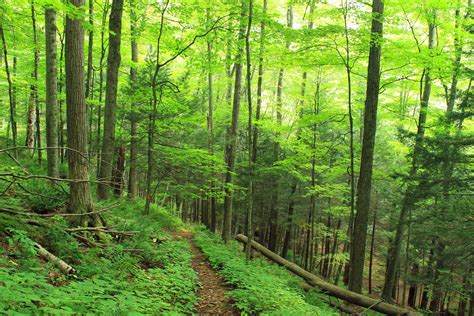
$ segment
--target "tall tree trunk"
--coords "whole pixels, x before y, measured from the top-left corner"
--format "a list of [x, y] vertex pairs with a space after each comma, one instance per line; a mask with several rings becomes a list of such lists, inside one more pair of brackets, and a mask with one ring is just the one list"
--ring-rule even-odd
[[357, 212], [355, 217], [350, 260], [351, 265], [350, 272], [349, 289], [355, 292], [361, 293], [364, 265], [368, 220], [368, 216], [370, 208], [370, 201], [372, 177], [373, 161], [375, 142], [377, 111], [380, 80], [380, 66], [381, 42], [383, 27], [383, 13], [384, 5], [383, 0], [373, 0], [372, 11], [371, 44], [370, 48], [367, 81], [367, 86], [364, 116], [364, 128], [362, 149], [360, 175], [357, 190], [357, 199], [356, 208]]
[[[60, 45], [59, 75], [58, 90], [60, 96], [58, 104], [59, 109], [58, 110], [59, 121], [58, 124], [58, 136], [60, 149], [59, 152], [60, 158], [60, 162], [63, 163], [64, 161], [65, 153], [64, 126], [63, 109], [64, 99], [62, 96], [65, 83], [63, 67], [64, 53], [65, 40], [64, 39], [65, 35], [65, 31], [62, 32], [63, 36], [59, 35], [61, 47]], [[65, 27], [65, 20], [64, 22], [64, 29]]]
[[[89, 0], [88, 12], [89, 18], [89, 24], [90, 29], [88, 35], [88, 46], [87, 69], [87, 74], [86, 81], [85, 94], [86, 102], [89, 97], [91, 93], [92, 84], [93, 62], [93, 45], [94, 33], [93, 29], [94, 25], [93, 12], [93, 8], [94, 0]], [[92, 115], [91, 108], [89, 105], [88, 110], [90, 115]]]
[[58, 144], [58, 126], [57, 81], [57, 55], [56, 34], [57, 30], [56, 25], [56, 12], [54, 9], [46, 7], [45, 10], [45, 27], [46, 49], [46, 132], [47, 154], [47, 162], [48, 176], [53, 177], [59, 177], [59, 165], [58, 161], [59, 157]]
[[91, 156], [93, 150], [92, 143], [93, 109], [91, 102], [88, 101], [94, 99], [91, 96], [93, 88], [94, 73], [93, 66], [93, 54], [94, 24], [94, 18], [93, 14], [94, 12], [93, 8], [94, 0], [89, 0], [88, 7], [89, 25], [90, 29], [88, 35], [88, 44], [87, 67], [85, 94], [87, 112], [89, 120], [89, 134], [88, 147], [89, 155]]
[[[9, 104], [10, 118], [10, 125], [12, 132], [12, 145], [14, 148], [13, 153], [14, 157], [18, 157], [18, 152], [16, 148], [17, 146], [17, 135], [16, 112], [16, 102], [14, 94], [14, 88], [9, 67], [8, 56], [8, 51], [3, 27], [3, 23], [0, 22], [0, 34], [2, 41], [3, 49], [3, 53], [5, 61], [5, 69], [7, 77], [8, 85]], [[13, 62], [15, 68], [16, 61], [16, 57], [14, 57]]]
[[[347, 79], [347, 89], [348, 87], [347, 96], [348, 109], [349, 127], [349, 150], [350, 156], [349, 179], [351, 192], [350, 199], [350, 213], [347, 231], [347, 236], [351, 237], [353, 232], [353, 225], [355, 214], [355, 184], [354, 149], [354, 130], [352, 102], [352, 81], [351, 76], [352, 72], [351, 55], [349, 35], [348, 17], [349, 9], [349, 5], [348, 0], [344, 0], [343, 12], [345, 44], [345, 56], [340, 53], [340, 55], [343, 60], [345, 66]], [[345, 281], [348, 281], [350, 266], [348, 263], [345, 267]], [[344, 248], [350, 251], [351, 242], [349, 237]]]
[[[399, 264], [403, 238], [405, 231], [406, 221], [408, 216], [416, 201], [417, 184], [409, 184], [404, 197], [394, 240], [389, 249], [387, 265], [385, 276], [385, 281], [382, 294], [382, 297], [389, 302], [393, 300], [391, 296], [395, 283], [396, 269]], [[431, 90], [430, 66], [424, 69], [424, 88], [421, 98], [418, 125], [411, 165], [410, 176], [415, 177], [417, 173], [418, 165], [418, 160], [425, 132], [425, 125], [427, 118], [427, 113]], [[435, 17], [434, 14], [429, 24], [428, 45], [428, 49], [434, 49], [435, 45], [435, 26], [434, 21]]]
[[113, 0], [109, 21], [109, 46], [107, 64], [107, 77], [105, 103], [104, 124], [104, 131], [101, 155], [101, 162], [99, 174], [98, 195], [99, 199], [108, 199], [109, 183], [111, 181], [113, 157], [115, 142], [115, 116], [117, 99], [118, 79], [118, 74], [121, 58], [120, 50], [122, 17], [123, 7], [123, 0]]
[[[214, 129], [213, 114], [214, 108], [213, 97], [213, 72], [212, 43], [208, 38], [207, 42], [208, 82], [208, 111], [207, 124], [208, 140], [208, 152], [210, 156], [214, 156]], [[215, 175], [212, 171], [211, 175], [212, 179], [210, 185], [210, 194], [208, 198], [208, 207], [210, 211], [210, 228], [212, 232], [216, 232], [217, 226], [217, 203], [215, 193], [216, 195], [216, 186]], [[210, 7], [207, 10], [207, 23], [210, 23]], [[210, 165], [211, 170], [215, 169], [214, 168], [214, 164], [212, 161]]]
[[[130, 159], [128, 193], [130, 198], [136, 198], [138, 191], [138, 175], [137, 169], [138, 165], [138, 161], [139, 129], [137, 104], [132, 104], [131, 107], [130, 119], [131, 123], [130, 157]], [[138, 35], [137, 24], [136, 0], [130, 0], [130, 18], [131, 40], [131, 52], [132, 64], [130, 70], [130, 80], [132, 88], [133, 92], [138, 84], [137, 74], [138, 52], [138, 48], [137, 39]]]
[[34, 63], [33, 78], [34, 82], [31, 87], [31, 91], [32, 103], [35, 110], [36, 143], [38, 150], [37, 155], [39, 166], [42, 162], [42, 156], [41, 129], [40, 110], [38, 100], [38, 78], [39, 56], [39, 51], [36, 21], [36, 14], [34, 4], [34, 0], [31, 0], [31, 14], [33, 31], [34, 53]]
[[260, 36], [259, 59], [258, 73], [257, 88], [257, 99], [255, 119], [256, 124], [254, 124], [253, 132], [252, 153], [252, 160], [255, 166], [257, 160], [258, 146], [258, 138], [259, 134], [258, 123], [260, 119], [261, 113], [262, 97], [263, 75], [263, 68], [265, 45], [264, 46], [265, 36], [265, 20], [267, 8], [267, 0], [263, 0], [263, 11], [262, 13], [263, 17], [260, 24]]
[[101, 139], [101, 127], [102, 111], [103, 89], [104, 76], [103, 72], [104, 68], [104, 60], [107, 48], [106, 49], [105, 36], [105, 30], [109, 8], [109, 0], [106, 0], [104, 4], [101, 25], [101, 52], [99, 66], [99, 101], [97, 109], [97, 142], [97, 159], [96, 174], [98, 179], [99, 177], [100, 168], [101, 160], [101, 145], [100, 147]]
[[[87, 153], [87, 120], [84, 87], [84, 31], [82, 25], [82, 18], [75, 16], [67, 16], [66, 21], [65, 33], [66, 41], [65, 59], [66, 71], [66, 93], [67, 115], [67, 139], [70, 150], [67, 154], [69, 170], [69, 178], [74, 181], [70, 183], [70, 189], [69, 210], [73, 213], [84, 213], [92, 211], [93, 207], [89, 181], [89, 173]], [[78, 8], [84, 5], [84, 0], [70, 0], [71, 4]], [[83, 226], [88, 225], [88, 220], [86, 216], [82, 216], [79, 223]]]
[[253, 228], [252, 224], [253, 210], [253, 169], [254, 167], [252, 159], [252, 131], [253, 127], [252, 122], [253, 108], [252, 110], [251, 79], [251, 67], [250, 44], [250, 35], [252, 22], [253, 8], [253, 4], [252, 0], [249, 0], [247, 30], [245, 38], [246, 58], [246, 71], [248, 112], [248, 172], [249, 178], [247, 199], [248, 199], [246, 222], [246, 232], [249, 241], [246, 247], [246, 259], [251, 260], [251, 242], [253, 238]]
[[[276, 251], [277, 243], [278, 220], [279, 206], [278, 208], [279, 200], [279, 175], [274, 175], [272, 180], [273, 186], [271, 191], [270, 224], [270, 233], [268, 247], [271, 251]], [[284, 68], [280, 68], [279, 72], [277, 88], [276, 116], [277, 122], [277, 130], [274, 135], [275, 139], [273, 145], [273, 165], [277, 164], [280, 159], [280, 133], [282, 122], [282, 105], [283, 107], [282, 98], [283, 88]], [[291, 29], [293, 25], [293, 13], [291, 5], [287, 11], [287, 27]], [[289, 48], [290, 42], [287, 40], [286, 47], [287, 51]]]
[[[224, 200], [224, 215], [222, 237], [226, 243], [231, 238], [232, 226], [232, 196], [233, 194], [231, 186], [233, 182], [233, 175], [235, 168], [235, 162], [237, 146], [238, 128], [239, 123], [241, 83], [242, 79], [242, 65], [243, 45], [238, 45], [239, 47], [237, 51], [235, 67], [235, 73], [234, 92], [232, 118], [231, 125], [227, 131], [226, 139], [225, 154], [226, 173], [225, 177], [224, 190], [225, 195]], [[238, 41], [241, 42], [245, 39], [245, 17], [247, 10], [245, 0], [242, 0], [239, 33]]]

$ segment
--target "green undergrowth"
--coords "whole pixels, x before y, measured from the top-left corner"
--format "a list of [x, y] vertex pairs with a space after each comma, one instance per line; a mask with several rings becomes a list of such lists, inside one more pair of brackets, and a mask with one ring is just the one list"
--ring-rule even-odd
[[227, 244], [223, 243], [219, 237], [200, 227], [195, 227], [195, 241], [208, 258], [211, 264], [233, 288], [229, 294], [235, 302], [235, 306], [245, 313], [252, 314], [293, 315], [337, 315], [339, 314], [325, 303], [321, 294], [314, 292], [308, 294], [299, 288], [300, 279], [292, 275], [284, 269], [261, 259], [255, 259], [248, 263], [238, 244], [232, 241]]
[[[87, 248], [80, 244], [64, 230], [68, 224], [58, 216], [47, 219], [47, 226], [38, 226], [27, 224], [24, 220], [15, 221], [11, 214], [0, 213], [0, 313], [11, 314], [95, 314], [118, 315], [143, 314], [191, 314], [196, 301], [197, 276], [191, 265], [192, 254], [187, 241], [172, 239], [172, 233], [181, 227], [182, 223], [163, 208], [153, 207], [150, 214], [146, 216], [140, 215], [144, 204], [140, 201], [132, 202], [121, 199], [121, 204], [116, 205], [111, 202], [96, 204], [97, 208], [110, 208], [110, 212], [102, 213], [108, 224], [118, 231], [136, 231], [133, 237], [113, 235], [108, 245], [104, 248], [95, 247]], [[75, 276], [64, 276], [51, 264], [38, 259], [33, 242], [39, 242], [47, 249], [73, 266], [78, 271]], [[30, 220], [42, 220], [38, 217], [29, 217]]]

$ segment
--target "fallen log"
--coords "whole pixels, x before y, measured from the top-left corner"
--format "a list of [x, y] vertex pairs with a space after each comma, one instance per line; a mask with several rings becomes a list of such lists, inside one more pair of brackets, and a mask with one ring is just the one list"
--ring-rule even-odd
[[[350, 315], [353, 315], [358, 313], [357, 311], [353, 309], [349, 306], [344, 305], [338, 302], [334, 302], [330, 300], [325, 300], [327, 304], [340, 310], [341, 311]], [[307, 291], [311, 291], [309, 290], [314, 289], [314, 287], [305, 282], [302, 282], [302, 283], [298, 285], [304, 290]]]
[[52, 263], [53, 264], [64, 274], [71, 274], [76, 272], [76, 270], [65, 262], [51, 253], [40, 245], [41, 244], [35, 243], [34, 244], [34, 245], [39, 255], [47, 261]]
[[[351, 303], [386, 314], [393, 315], [415, 315], [415, 313], [404, 308], [391, 304], [342, 288], [330, 283], [303, 269], [297, 265], [283, 258], [277, 254], [271, 251], [262, 245], [254, 241], [251, 242], [251, 247], [258, 251], [263, 255], [274, 262], [286, 268], [293, 273], [303, 278], [309, 285], [323, 289], [326, 294], [339, 298]], [[247, 236], [239, 234], [234, 239], [245, 244], [248, 242]]]

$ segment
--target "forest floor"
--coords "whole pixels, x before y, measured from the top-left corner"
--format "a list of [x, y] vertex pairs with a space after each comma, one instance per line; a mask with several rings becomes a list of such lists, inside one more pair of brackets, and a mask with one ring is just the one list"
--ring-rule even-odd
[[225, 294], [232, 289], [226, 284], [222, 277], [217, 274], [210, 264], [207, 258], [204, 254], [195, 244], [192, 231], [182, 230], [176, 235], [187, 240], [190, 246], [193, 255], [192, 262], [192, 266], [198, 276], [200, 287], [198, 293], [199, 301], [196, 310], [197, 314], [202, 315], [240, 315], [240, 313], [232, 304], [232, 300]]

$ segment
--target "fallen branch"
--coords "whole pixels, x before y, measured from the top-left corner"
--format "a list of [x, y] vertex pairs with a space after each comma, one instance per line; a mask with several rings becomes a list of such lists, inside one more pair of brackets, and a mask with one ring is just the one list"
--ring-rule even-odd
[[103, 213], [108, 211], [108, 209], [104, 209], [100, 210], [91, 212], [83, 213], [57, 213], [41, 214], [37, 214], [40, 215], [42, 217], [51, 217], [58, 216], [69, 217], [80, 216], [98, 214]]
[[88, 231], [102, 231], [108, 228], [103, 226], [101, 227], [81, 227], [71, 228], [67, 228], [66, 231], [71, 232]]
[[101, 248], [103, 248], [107, 245], [103, 244], [94, 242], [85, 237], [75, 233], [72, 233], [72, 236], [86, 244], [87, 244], [90, 246]]
[[34, 245], [39, 255], [47, 261], [52, 263], [53, 264], [64, 274], [69, 274], [76, 273], [76, 270], [65, 262], [48, 251], [39, 244], [38, 243], [34, 243]]
[[67, 232], [71, 232], [88, 231], [100, 232], [118, 235], [132, 236], [137, 233], [139, 232], [137, 231], [123, 231], [109, 230], [108, 227], [100, 226], [102, 227], [82, 227], [70, 228], [66, 229]]
[[[318, 287], [324, 290], [326, 294], [339, 298], [351, 303], [383, 313], [393, 315], [414, 315], [414, 313], [404, 308], [391, 304], [342, 288], [330, 283], [303, 269], [297, 265], [285, 259], [256, 242], [252, 240], [251, 247], [258, 251], [264, 256], [278, 264], [283, 266], [293, 273], [303, 278], [309, 285]], [[239, 234], [234, 239], [245, 244], [249, 241], [245, 235]]]

